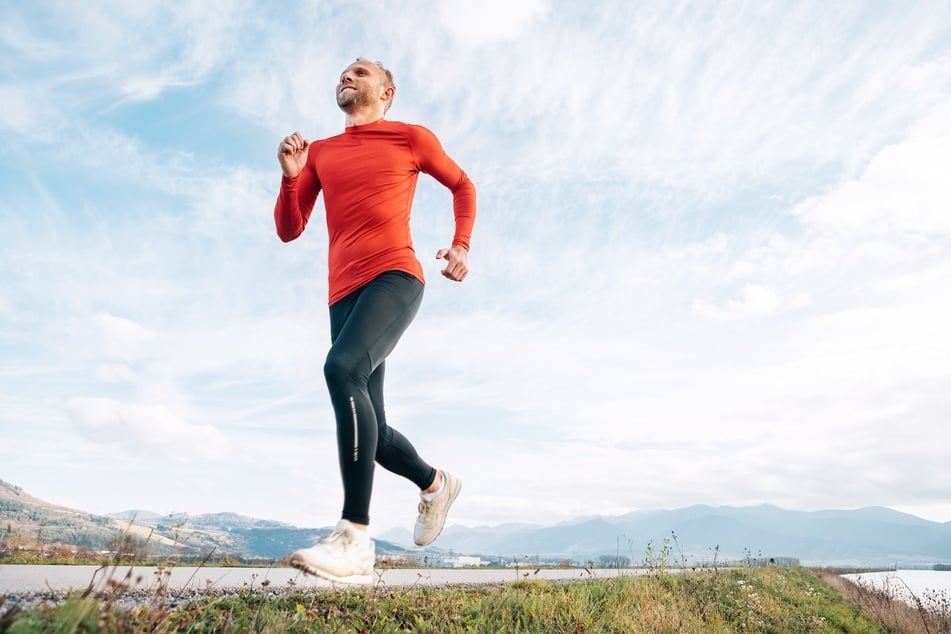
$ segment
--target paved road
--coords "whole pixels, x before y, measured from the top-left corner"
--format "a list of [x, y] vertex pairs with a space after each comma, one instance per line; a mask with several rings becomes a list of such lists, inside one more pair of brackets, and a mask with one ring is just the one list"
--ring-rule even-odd
[[[115, 569], [101, 570], [94, 566], [22, 565], [1, 565], [0, 570], [0, 596], [30, 593], [61, 593], [89, 587], [92, 582], [96, 589], [106, 588], [110, 580], [128, 590], [145, 591], [154, 589], [164, 584], [169, 591], [232, 590], [260, 588], [319, 587], [341, 586], [299, 572], [291, 568], [254, 568], [178, 567], [166, 568], [121, 566]], [[377, 584], [387, 586], [478, 584], [511, 582], [522, 579], [577, 580], [643, 574], [644, 570], [570, 569], [525, 568], [517, 569], [376, 569]]]

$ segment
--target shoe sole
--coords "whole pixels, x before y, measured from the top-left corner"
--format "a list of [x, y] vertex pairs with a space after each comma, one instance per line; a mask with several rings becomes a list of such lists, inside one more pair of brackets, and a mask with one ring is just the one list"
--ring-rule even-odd
[[462, 487], [462, 482], [457, 479], [455, 481], [458, 485], [454, 491], [450, 490], [450, 498], [446, 507], [446, 511], [442, 522], [434, 536], [428, 541], [424, 543], [414, 542], [418, 547], [424, 547], [434, 542], [439, 536], [444, 528], [445, 522], [448, 517], [449, 510], [461, 491]]
[[291, 566], [305, 573], [331, 581], [341, 583], [356, 585], [367, 585], [372, 583], [372, 574], [362, 575], [354, 575], [341, 577], [311, 566], [302, 561], [293, 559], [289, 562]]

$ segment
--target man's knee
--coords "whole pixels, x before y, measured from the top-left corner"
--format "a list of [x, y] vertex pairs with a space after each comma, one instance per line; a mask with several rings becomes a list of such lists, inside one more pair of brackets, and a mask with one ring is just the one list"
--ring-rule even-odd
[[338, 386], [342, 386], [348, 381], [351, 370], [350, 364], [346, 363], [339, 355], [335, 355], [331, 353], [326, 358], [323, 370], [326, 381], [331, 390]]
[[369, 373], [362, 368], [360, 363], [355, 363], [352, 359], [348, 359], [346, 355], [337, 354], [332, 350], [328, 355], [325, 361], [324, 368], [324, 375], [328, 385], [332, 390], [336, 387], [341, 387], [348, 382], [352, 382], [362, 385], [366, 384]]

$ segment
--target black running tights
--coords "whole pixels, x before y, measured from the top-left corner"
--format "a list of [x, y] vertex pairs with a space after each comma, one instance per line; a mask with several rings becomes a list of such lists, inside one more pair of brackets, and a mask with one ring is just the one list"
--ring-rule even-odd
[[384, 409], [383, 389], [385, 360], [415, 316], [423, 297], [423, 284], [413, 276], [399, 271], [388, 271], [330, 306], [331, 347], [323, 368], [336, 418], [338, 453], [344, 489], [342, 518], [358, 524], [369, 524], [369, 510], [375, 463], [414, 482], [421, 489], [428, 488], [435, 479], [436, 471], [420, 458], [412, 444], [399, 432], [387, 425]]

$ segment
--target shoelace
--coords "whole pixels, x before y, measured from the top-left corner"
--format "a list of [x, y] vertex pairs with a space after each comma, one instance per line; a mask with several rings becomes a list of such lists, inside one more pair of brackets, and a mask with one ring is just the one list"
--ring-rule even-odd
[[345, 550], [352, 548], [356, 540], [354, 540], [347, 535], [345, 531], [339, 530], [334, 530], [323, 542], [328, 544], [342, 540], [342, 548]]
[[364, 546], [364, 544], [358, 540], [350, 536], [346, 531], [340, 530], [334, 530], [324, 541], [324, 543], [331, 543], [342, 539], [342, 543], [341, 548], [345, 551], [347, 551]]
[[418, 506], [418, 511], [424, 520], [427, 521], [432, 511], [434, 506], [433, 501], [421, 500]]

